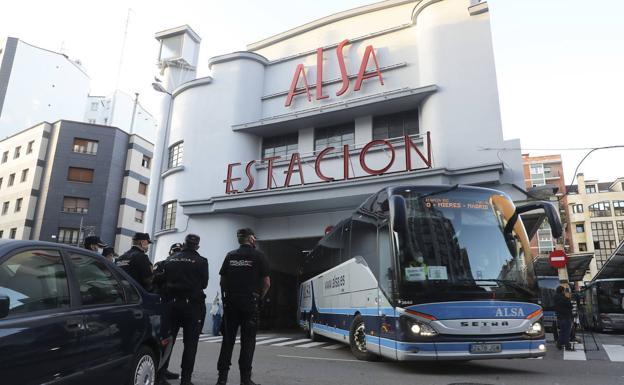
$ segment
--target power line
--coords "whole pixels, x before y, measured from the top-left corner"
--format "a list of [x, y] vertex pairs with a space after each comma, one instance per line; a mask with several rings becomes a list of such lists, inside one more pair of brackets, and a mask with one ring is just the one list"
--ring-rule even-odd
[[573, 148], [575, 147], [563, 148], [516, 148], [504, 147], [500, 148], [492, 147], [483, 147], [478, 150], [480, 151], [518, 151], [516, 150], [525, 151], [584, 151], [593, 150], [597, 148], [599, 149], [606, 148], [616, 148], [623, 147], [624, 145], [614, 145], [616, 146], [596, 147], [581, 147]]

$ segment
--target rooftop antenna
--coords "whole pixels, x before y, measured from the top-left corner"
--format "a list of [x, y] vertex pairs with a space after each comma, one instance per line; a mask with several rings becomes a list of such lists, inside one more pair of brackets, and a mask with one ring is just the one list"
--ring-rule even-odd
[[114, 118], [113, 120], [115, 109], [116, 99], [117, 90], [119, 89], [119, 85], [122, 69], [128, 32], [129, 21], [130, 19], [130, 14], [133, 10], [130, 8], [128, 8], [123, 38], [116, 78], [115, 85], [113, 92], [113, 99], [111, 109], [110, 120], [109, 122], [112, 126]]

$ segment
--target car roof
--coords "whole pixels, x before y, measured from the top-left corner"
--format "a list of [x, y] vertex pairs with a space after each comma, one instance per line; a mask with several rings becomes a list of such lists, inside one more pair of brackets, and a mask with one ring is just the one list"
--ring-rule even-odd
[[16, 249], [25, 248], [34, 248], [38, 247], [60, 249], [68, 251], [77, 251], [84, 252], [102, 257], [100, 254], [86, 249], [68, 245], [61, 243], [47, 242], [43, 241], [25, 240], [4, 239], [0, 239], [0, 256], [6, 255]]

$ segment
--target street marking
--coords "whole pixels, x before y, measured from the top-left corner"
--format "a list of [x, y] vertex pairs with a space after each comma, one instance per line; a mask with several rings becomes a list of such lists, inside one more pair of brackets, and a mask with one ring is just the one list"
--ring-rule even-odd
[[218, 336], [214, 337], [215, 336], [211, 337], [205, 338], [200, 338], [200, 341], [203, 342], [216, 342], [222, 340], [222, 336]]
[[572, 351], [564, 350], [564, 354], [563, 356], [564, 360], [585, 361], [587, 360], [586, 355], [584, 351], [584, 345], [579, 343], [575, 344], [575, 351]]
[[624, 346], [622, 345], [603, 345], [603, 347], [609, 357], [610, 360], [614, 362], [624, 362]]
[[322, 348], [325, 349], [332, 350], [339, 349], [345, 347], [347, 347], [347, 345], [343, 344], [333, 344], [335, 345], [330, 345]]
[[296, 347], [301, 348], [309, 348], [318, 346], [326, 344], [326, 342], [313, 342], [309, 343], [301, 345], [297, 345]]
[[[273, 336], [258, 336], [257, 338], [256, 336], [256, 341], [267, 339]], [[235, 344], [239, 344], [241, 343], [241, 339], [239, 338], [237, 338]]]
[[290, 338], [285, 337], [282, 337], [278, 338], [274, 338], [262, 341], [257, 343], [256, 345], [259, 345], [270, 344], [270, 343], [282, 341], [289, 340]]
[[274, 346], [280, 346], [278, 347], [284, 346], [296, 344], [304, 342], [311, 342], [311, 340], [306, 338], [304, 339], [293, 340], [276, 344], [271, 345]]
[[346, 362], [350, 362], [367, 363], [368, 361], [357, 360], [343, 359], [324, 358], [320, 357], [306, 357], [302, 356], [282, 355], [277, 355], [277, 357], [290, 358], [303, 359], [316, 360], [335, 361]]

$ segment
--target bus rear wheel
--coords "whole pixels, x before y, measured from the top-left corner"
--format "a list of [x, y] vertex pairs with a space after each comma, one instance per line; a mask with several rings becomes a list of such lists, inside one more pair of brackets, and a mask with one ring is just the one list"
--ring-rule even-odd
[[368, 351], [366, 341], [366, 331], [364, 321], [361, 315], [356, 315], [351, 325], [349, 338], [351, 351], [356, 358], [360, 360], [370, 361], [374, 361], [378, 359], [376, 355]]

